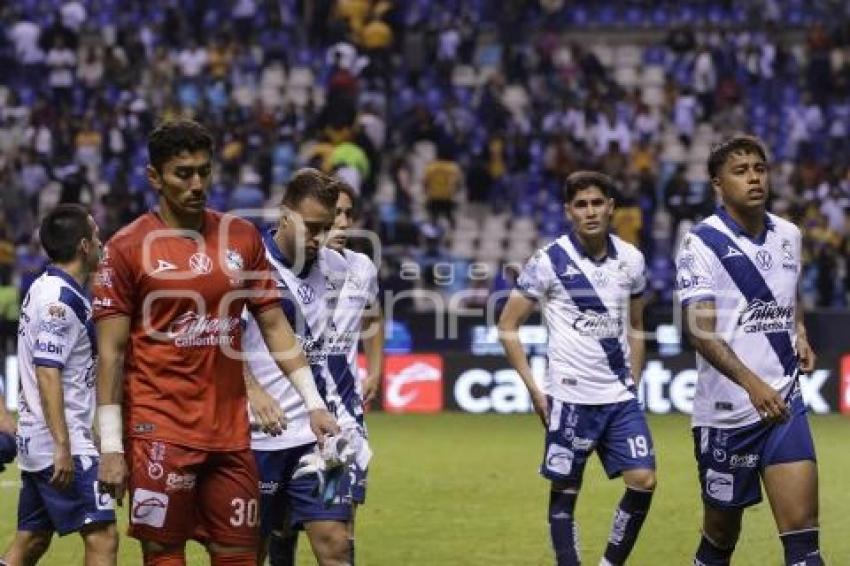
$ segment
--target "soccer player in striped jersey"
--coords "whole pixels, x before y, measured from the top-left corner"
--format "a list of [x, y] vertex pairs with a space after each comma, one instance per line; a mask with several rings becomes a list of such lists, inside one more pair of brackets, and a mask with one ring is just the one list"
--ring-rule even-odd
[[84, 540], [87, 565], [116, 565], [118, 542], [113, 499], [108, 495], [99, 493], [97, 478], [99, 463], [98, 449], [91, 433], [95, 410], [94, 384], [97, 352], [91, 306], [85, 286], [90, 274], [96, 269], [101, 252], [97, 226], [87, 211], [78, 205], [62, 204], [45, 216], [39, 231], [41, 242], [51, 262], [44, 273], [33, 283], [23, 301], [18, 331], [18, 356], [21, 379], [17, 436], [22, 485], [18, 509], [18, 532], [4, 559], [10, 564], [35, 564], [47, 549], [55, 531], [62, 535], [78, 531]]
[[693, 564], [700, 566], [728, 565], [739, 535], [744, 508], [762, 501], [761, 483], [767, 493], [784, 548], [786, 565], [805, 566], [823, 564], [819, 549], [817, 468], [814, 447], [798, 382], [799, 373], [813, 371], [816, 358], [807, 337], [796, 295], [801, 269], [801, 235], [797, 226], [766, 211], [769, 192], [767, 152], [757, 138], [737, 135], [714, 148], [709, 157], [708, 172], [721, 203], [714, 214], [694, 227], [684, 240], [677, 257], [677, 292], [682, 305], [686, 331], [697, 351], [698, 380], [694, 400], [693, 433], [704, 507], [703, 534]]
[[[540, 473], [551, 482], [549, 509], [550, 534], [558, 566], [579, 565], [578, 531], [574, 521], [574, 511], [587, 459], [596, 450], [610, 479], [621, 475], [627, 488], [617, 508], [601, 565], [623, 564], [631, 552], [649, 509], [656, 482], [654, 448], [648, 425], [635, 395], [644, 357], [642, 295], [646, 286], [644, 257], [638, 249], [608, 232], [613, 206], [613, 180], [597, 172], [575, 172], [565, 182], [565, 211], [572, 225], [567, 234], [535, 253], [525, 266], [499, 320], [500, 337], [508, 359], [528, 388], [533, 406], [546, 428], [545, 453]], [[547, 374], [541, 385], [535, 382], [517, 330], [531, 312], [539, 301], [549, 333]]]

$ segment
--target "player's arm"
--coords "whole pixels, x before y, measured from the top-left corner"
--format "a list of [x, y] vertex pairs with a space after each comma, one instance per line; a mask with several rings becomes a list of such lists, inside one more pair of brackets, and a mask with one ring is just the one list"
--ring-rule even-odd
[[816, 365], [817, 357], [809, 342], [804, 322], [804, 314], [799, 297], [795, 314], [796, 322], [796, 349], [800, 363], [800, 371], [804, 373], [808, 373], [814, 370]]
[[325, 435], [338, 433], [339, 427], [328, 412], [324, 402], [318, 392], [311, 370], [291, 328], [285, 318], [282, 310], [278, 307], [271, 307], [254, 314], [264, 340], [272, 357], [281, 371], [291, 382], [301, 397], [310, 415], [311, 428], [321, 444]]
[[127, 470], [123, 455], [122, 411], [124, 352], [129, 338], [130, 318], [125, 315], [116, 315], [101, 319], [96, 324], [98, 351], [99, 356], [96, 378], [98, 432], [100, 439], [101, 460], [98, 472], [99, 487], [104, 493], [108, 493], [120, 502], [123, 496], [127, 474]]
[[535, 307], [535, 302], [514, 288], [510, 294], [498, 322], [499, 339], [505, 351], [508, 362], [516, 370], [529, 392], [534, 408], [544, 425], [548, 427], [547, 416], [548, 410], [546, 397], [534, 382], [532, 371], [522, 344], [519, 339], [519, 328], [527, 319]]
[[779, 393], [763, 381], [743, 363], [729, 345], [716, 332], [716, 313], [714, 300], [699, 300], [685, 304], [683, 310], [685, 331], [690, 341], [698, 352], [716, 369], [747, 392], [751, 401], [764, 420], [777, 421], [786, 419], [789, 415], [788, 408]]
[[14, 435], [16, 431], [16, 422], [11, 412], [6, 407], [6, 403], [5, 396], [0, 386], [0, 433], [6, 433], [12, 435]]
[[630, 299], [629, 304], [629, 327], [627, 331], [627, 338], [630, 350], [630, 363], [632, 376], [636, 387], [638, 386], [641, 378], [645, 359], [645, 348], [643, 316], [644, 312], [644, 300], [641, 294]]
[[243, 372], [250, 409], [263, 432], [272, 436], [279, 436], [286, 427], [286, 419], [280, 405], [259, 383], [250, 371], [248, 364], [243, 362]]
[[384, 357], [385, 334], [383, 313], [379, 304], [376, 300], [364, 313], [362, 320], [362, 344], [367, 363], [367, 374], [363, 388], [364, 396], [364, 405], [368, 405], [376, 398], [379, 388], [383, 371]]
[[53, 439], [55, 446], [53, 461], [54, 470], [50, 481], [51, 485], [57, 489], [63, 490], [68, 488], [72, 483], [74, 475], [74, 466], [71, 451], [69, 434], [66, 421], [64, 407], [64, 395], [61, 372], [59, 368], [36, 365], [35, 369], [36, 379], [40, 397], [41, 406], [45, 421]]

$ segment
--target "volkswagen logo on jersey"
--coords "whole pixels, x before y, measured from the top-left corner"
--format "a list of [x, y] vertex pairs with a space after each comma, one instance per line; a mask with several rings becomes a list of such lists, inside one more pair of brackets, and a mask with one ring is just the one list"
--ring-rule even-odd
[[756, 262], [760, 269], [764, 271], [770, 270], [773, 265], [773, 260], [771, 254], [766, 250], [759, 250], [756, 254]]
[[608, 277], [604, 271], [600, 269], [596, 271], [592, 274], [592, 280], [595, 286], [600, 287], [605, 287], [608, 281]]
[[189, 262], [189, 266], [192, 272], [200, 275], [209, 274], [212, 270], [212, 261], [209, 256], [201, 252], [197, 252], [190, 257]]
[[297, 293], [302, 303], [306, 305], [312, 303], [315, 298], [315, 291], [310, 285], [306, 283], [302, 283], [297, 289]]

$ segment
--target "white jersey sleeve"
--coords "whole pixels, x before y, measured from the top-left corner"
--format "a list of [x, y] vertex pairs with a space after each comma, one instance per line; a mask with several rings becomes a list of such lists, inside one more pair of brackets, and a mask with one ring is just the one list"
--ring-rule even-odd
[[631, 298], [636, 298], [643, 295], [647, 287], [646, 267], [644, 258], [642, 253], [635, 254], [635, 263], [627, 263], [626, 266], [630, 266], [631, 270], [629, 274]]
[[85, 329], [68, 307], [60, 302], [56, 301], [40, 302], [40, 304], [35, 304], [33, 310], [34, 318], [29, 325], [34, 334], [32, 364], [36, 366], [55, 368], [61, 370], [65, 367], [71, 355], [73, 347], [76, 342]]
[[715, 256], [705, 245], [701, 240], [692, 234], [688, 234], [683, 241], [676, 257], [676, 282], [675, 286], [678, 298], [683, 306], [693, 302], [706, 300], [713, 301], [717, 293], [716, 284], [717, 276], [716, 271], [721, 268]]
[[537, 250], [526, 263], [518, 278], [516, 287], [524, 294], [529, 297], [540, 301], [546, 297], [555, 281], [555, 275], [552, 268], [550, 260], [542, 250]]

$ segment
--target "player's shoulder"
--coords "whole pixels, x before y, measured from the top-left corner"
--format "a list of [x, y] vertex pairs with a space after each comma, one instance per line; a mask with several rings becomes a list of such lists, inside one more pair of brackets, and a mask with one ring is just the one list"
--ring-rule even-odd
[[377, 267], [371, 257], [364, 253], [345, 248], [341, 253], [351, 268], [360, 272], [377, 272]]
[[138, 217], [117, 231], [108, 241], [106, 245], [107, 250], [125, 250], [139, 246], [140, 241], [158, 227], [157, 220], [153, 212], [148, 212]]
[[643, 252], [638, 247], [631, 243], [626, 241], [614, 234], [611, 234], [610, 237], [615, 249], [617, 256], [621, 259], [630, 263], [641, 263], [645, 261]]
[[785, 236], [790, 236], [799, 237], [801, 233], [799, 227], [790, 221], [782, 217], [769, 212], [767, 215], [769, 220], [770, 220], [778, 234]]

